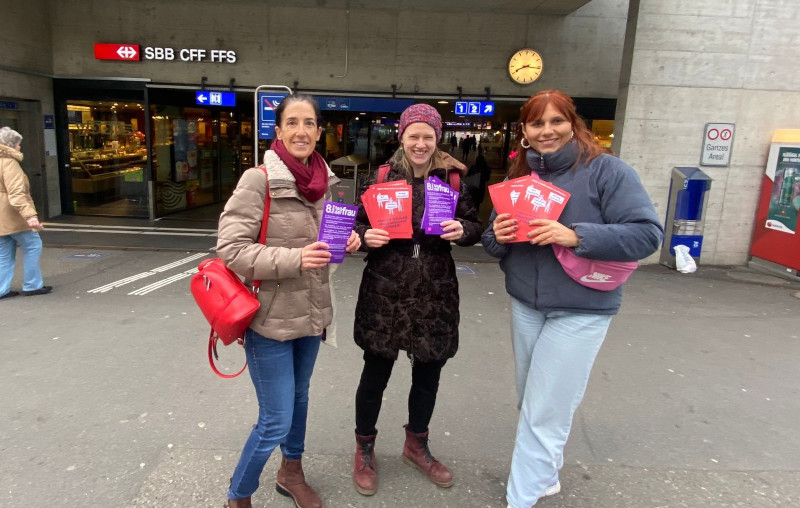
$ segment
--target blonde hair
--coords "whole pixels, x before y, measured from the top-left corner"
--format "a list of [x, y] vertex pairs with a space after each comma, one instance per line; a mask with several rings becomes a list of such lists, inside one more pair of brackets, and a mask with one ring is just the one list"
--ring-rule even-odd
[[[406, 157], [404, 150], [401, 145], [401, 147], [397, 149], [388, 162], [393, 166], [399, 166], [402, 168], [407, 180], [410, 181], [414, 176], [414, 172], [408, 157]], [[430, 159], [428, 167], [424, 173], [423, 178], [427, 179], [431, 171], [435, 169], [441, 169], [446, 167], [444, 161], [444, 152], [436, 148]]]

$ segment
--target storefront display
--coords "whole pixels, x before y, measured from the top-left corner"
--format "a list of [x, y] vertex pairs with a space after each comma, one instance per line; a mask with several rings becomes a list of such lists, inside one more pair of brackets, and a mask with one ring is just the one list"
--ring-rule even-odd
[[71, 170], [71, 190], [75, 212], [128, 216], [147, 216], [147, 191], [145, 173], [147, 166], [147, 153], [145, 135], [140, 129], [144, 122], [143, 104], [125, 104], [95, 101], [70, 101], [67, 105], [69, 144], [69, 166]]

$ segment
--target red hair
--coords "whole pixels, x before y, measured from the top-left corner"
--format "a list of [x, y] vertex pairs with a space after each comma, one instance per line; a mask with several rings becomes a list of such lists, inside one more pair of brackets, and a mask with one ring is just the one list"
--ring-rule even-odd
[[587, 127], [585, 123], [577, 113], [573, 100], [567, 95], [560, 91], [551, 89], [541, 91], [532, 96], [522, 107], [519, 121], [515, 130], [516, 138], [513, 150], [518, 152], [520, 156], [514, 158], [510, 166], [508, 174], [509, 178], [515, 178], [529, 174], [531, 169], [529, 168], [525, 154], [526, 149], [522, 147], [523, 133], [524, 124], [540, 119], [543, 115], [547, 106], [551, 105], [571, 124], [574, 135], [572, 139], [577, 143], [579, 150], [578, 161], [584, 163], [590, 161], [603, 153], [603, 149], [597, 144], [592, 133]]

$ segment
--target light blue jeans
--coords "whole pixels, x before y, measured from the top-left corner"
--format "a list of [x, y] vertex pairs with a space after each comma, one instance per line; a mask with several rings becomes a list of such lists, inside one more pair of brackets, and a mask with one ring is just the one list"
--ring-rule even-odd
[[594, 361], [606, 335], [612, 316], [563, 312], [542, 313], [511, 297], [511, 311], [512, 321], [512, 341], [515, 358], [517, 395], [520, 413], [507, 490], [507, 501], [512, 508], [531, 508], [554, 481], [563, 464], [563, 450], [571, 429], [573, 415], [583, 397]]
[[25, 231], [8, 235], [0, 236], [0, 297], [9, 292], [15, 269], [16, 249], [18, 244], [23, 253], [23, 281], [22, 290], [29, 291], [40, 289], [43, 285], [43, 281], [39, 263], [42, 247], [42, 242], [38, 232], [34, 231]]
[[266, 338], [248, 328], [245, 338], [245, 349], [250, 375], [254, 385], [259, 406], [258, 421], [245, 444], [233, 476], [228, 494], [228, 499], [239, 499], [251, 496], [258, 488], [260, 475], [273, 450], [279, 445], [284, 456], [291, 460], [300, 459], [304, 451], [310, 380], [321, 341], [321, 336], [313, 336], [284, 341], [278, 341]]

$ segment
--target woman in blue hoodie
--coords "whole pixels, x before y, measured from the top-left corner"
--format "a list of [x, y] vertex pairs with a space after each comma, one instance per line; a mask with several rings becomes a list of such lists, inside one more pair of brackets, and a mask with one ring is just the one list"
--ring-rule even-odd
[[658, 249], [663, 237], [663, 230], [651, 201], [633, 168], [602, 149], [577, 113], [572, 99], [560, 91], [545, 90], [531, 97], [522, 108], [517, 130], [516, 151], [520, 154], [512, 163], [507, 176], [511, 179], [532, 174], [568, 192], [571, 196], [558, 220], [537, 219], [530, 222], [533, 227], [523, 242], [516, 242], [518, 221], [509, 214], [492, 213], [490, 227], [483, 233], [482, 242], [488, 253], [499, 258], [511, 304], [512, 343], [515, 357], [517, 395], [520, 415], [507, 490], [509, 508], [530, 508], [539, 498], [560, 492], [558, 473], [563, 464], [563, 452], [574, 414], [584, 394], [592, 366], [608, 329], [612, 316], [619, 311], [623, 288], [601, 291], [583, 286], [568, 276], [555, 256], [551, 243], [571, 248], [576, 256], [590, 259], [608, 261], [637, 261], [650, 255]]

